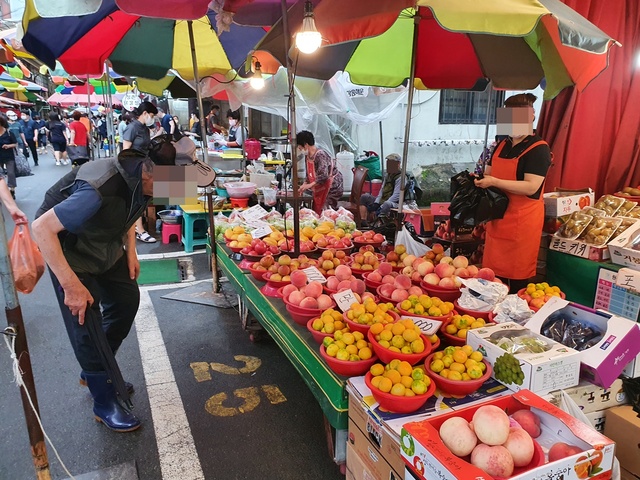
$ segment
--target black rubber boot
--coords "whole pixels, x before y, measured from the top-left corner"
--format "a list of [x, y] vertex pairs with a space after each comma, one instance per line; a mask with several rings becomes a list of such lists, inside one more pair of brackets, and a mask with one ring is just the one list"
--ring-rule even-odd
[[140, 420], [131, 413], [122, 407], [118, 401], [116, 391], [106, 372], [96, 372], [92, 373], [84, 372], [87, 385], [94, 399], [94, 405], [93, 410], [96, 420], [103, 423], [112, 430], [119, 432], [127, 432], [135, 430], [139, 428], [141, 424]]
[[[134, 386], [129, 382], [124, 381], [126, 389], [130, 395], [134, 393], [135, 391]], [[79, 384], [82, 386], [86, 387], [87, 383], [84, 371], [81, 371], [80, 376]]]

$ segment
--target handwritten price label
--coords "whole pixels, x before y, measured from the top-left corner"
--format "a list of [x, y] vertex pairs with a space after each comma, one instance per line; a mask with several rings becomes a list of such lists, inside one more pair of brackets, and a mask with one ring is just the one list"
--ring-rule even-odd
[[269, 235], [273, 232], [269, 224], [263, 221], [257, 221], [249, 222], [247, 225], [256, 229], [250, 232], [254, 239], [259, 239]]
[[422, 317], [405, 315], [401, 315], [401, 319], [409, 319], [413, 321], [419, 328], [422, 333], [428, 336], [435, 334], [440, 328], [443, 323], [442, 321], [430, 319]]
[[241, 213], [242, 218], [247, 222], [251, 222], [259, 220], [265, 217], [268, 213], [263, 207], [258, 204], [248, 209]]
[[358, 301], [353, 292], [349, 289], [337, 293], [332, 296], [336, 302], [339, 309], [343, 312], [347, 311], [353, 303], [359, 302]]
[[550, 246], [550, 249], [580, 257], [584, 258], [588, 258], [590, 252], [589, 245], [583, 242], [576, 241], [572, 240], [563, 240], [557, 237], [552, 239]]
[[312, 266], [313, 267], [309, 267], [302, 270], [307, 276], [307, 278], [309, 282], [314, 281], [316, 281], [323, 284], [327, 282], [327, 280], [324, 276], [317, 268]]

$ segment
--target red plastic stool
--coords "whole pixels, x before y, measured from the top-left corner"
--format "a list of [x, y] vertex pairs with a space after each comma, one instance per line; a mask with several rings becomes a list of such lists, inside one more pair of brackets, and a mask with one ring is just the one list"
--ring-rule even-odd
[[162, 243], [166, 244], [170, 243], [170, 239], [172, 235], [176, 235], [178, 243], [181, 243], [182, 235], [182, 228], [180, 223], [174, 224], [168, 224], [163, 222], [162, 227]]

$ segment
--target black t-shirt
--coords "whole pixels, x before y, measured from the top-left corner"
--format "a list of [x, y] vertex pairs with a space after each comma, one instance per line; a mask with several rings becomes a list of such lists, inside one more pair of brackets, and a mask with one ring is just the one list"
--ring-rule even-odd
[[[525, 174], [531, 174], [546, 177], [547, 172], [551, 163], [551, 155], [549, 146], [546, 144], [536, 146], [519, 159], [516, 172], [516, 179], [520, 181], [524, 180]], [[514, 160], [533, 144], [542, 140], [542, 138], [536, 135], [530, 135], [513, 147], [510, 136], [502, 141], [503, 145], [500, 157]], [[544, 185], [544, 184], [533, 194], [528, 197], [534, 199], [539, 199]], [[498, 145], [494, 151], [494, 155], [499, 147]], [[487, 164], [490, 165], [494, 156]]]
[[67, 141], [64, 134], [66, 130], [66, 126], [62, 122], [58, 121], [50, 121], [48, 127], [50, 133], [50, 137], [51, 141], [61, 143]]
[[14, 152], [13, 148], [7, 149], [2, 148], [2, 145], [8, 145], [17, 143], [16, 139], [13, 133], [6, 129], [4, 133], [0, 137], [0, 160], [15, 160]]

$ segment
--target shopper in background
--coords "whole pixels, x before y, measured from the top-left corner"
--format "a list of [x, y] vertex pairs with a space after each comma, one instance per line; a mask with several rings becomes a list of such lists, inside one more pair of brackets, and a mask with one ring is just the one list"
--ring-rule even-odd
[[72, 161], [76, 159], [88, 159], [88, 146], [89, 134], [84, 124], [80, 121], [82, 117], [81, 112], [76, 110], [72, 115], [73, 120], [69, 125], [69, 143], [68, 148], [69, 152], [69, 156]]
[[[33, 156], [34, 164], [36, 167], [38, 164], [38, 153], [35, 141], [37, 137], [38, 133], [38, 127], [35, 121], [31, 117], [31, 113], [28, 109], [21, 112], [21, 123], [22, 125], [26, 143]], [[25, 156], [28, 157], [26, 150], [25, 152]]]
[[220, 122], [219, 111], [220, 113], [220, 105], [213, 105], [209, 113], [206, 118], [207, 128], [207, 134], [212, 135], [215, 133], [224, 134], [226, 130], [222, 126]]
[[382, 217], [388, 216], [392, 208], [398, 208], [401, 188], [401, 156], [395, 152], [386, 157], [386, 172], [384, 180], [377, 197], [373, 197], [370, 193], [363, 194], [360, 199], [360, 208], [361, 218], [368, 222], [371, 216]]
[[296, 137], [297, 149], [298, 155], [304, 155], [306, 163], [306, 180], [299, 188], [299, 192], [310, 190], [313, 197], [313, 210], [319, 214], [327, 207], [331, 207], [337, 210], [337, 205], [344, 192], [343, 179], [342, 175], [337, 168], [334, 158], [326, 151], [319, 148], [315, 145], [315, 139], [312, 133], [308, 131], [300, 131]]
[[118, 150], [120, 153], [123, 149], [124, 132], [129, 123], [131, 117], [129, 113], [126, 112], [119, 116], [119, 122], [117, 127], [118, 135]]
[[36, 124], [38, 132], [37, 138], [38, 152], [42, 154], [46, 153], [47, 139], [47, 131], [46, 126], [47, 122], [38, 114], [35, 114], [33, 118]]
[[18, 120], [17, 114], [14, 111], [10, 110], [6, 112], [9, 125], [9, 131], [11, 131], [16, 139], [20, 150], [23, 150], [27, 145], [22, 124]]
[[56, 166], [67, 165], [70, 163], [67, 157], [66, 149], [68, 141], [67, 126], [60, 119], [59, 115], [56, 113], [50, 113], [48, 126], [47, 128], [49, 132], [49, 139], [54, 151], [54, 155], [56, 162]]
[[16, 176], [16, 170], [14, 150], [18, 145], [16, 138], [13, 133], [9, 129], [9, 125], [5, 116], [0, 114], [0, 164], [4, 165], [7, 171], [7, 183], [11, 195], [15, 200]]
[[[533, 134], [532, 126], [535, 116], [533, 105], [536, 99], [535, 95], [526, 93], [510, 97], [505, 101], [504, 106], [511, 109], [527, 109], [526, 124], [514, 124], [506, 127], [510, 130], [509, 135], [497, 145], [485, 169], [483, 178], [477, 178], [474, 183], [481, 188], [495, 187], [505, 192], [509, 199], [509, 205], [502, 219], [487, 222], [483, 266], [493, 269], [497, 276], [509, 284], [512, 294], [524, 288], [530, 279], [535, 276], [544, 218], [543, 190], [545, 178], [551, 162], [551, 152], [548, 144], [538, 136]], [[520, 116], [517, 111], [511, 118]], [[523, 132], [523, 125], [528, 132]]]
[[[138, 107], [131, 112], [132, 119], [125, 129], [122, 136], [123, 150], [132, 149], [137, 150], [145, 155], [148, 153], [151, 140], [150, 130], [155, 124], [155, 117], [158, 113], [158, 109], [151, 102], [143, 101]], [[150, 235], [144, 228], [141, 216], [135, 223], [135, 237], [139, 240], [146, 243], [155, 243], [156, 239]]]
[[[53, 285], [67, 332], [77, 360], [81, 368], [81, 384], [86, 384], [94, 400], [93, 413], [97, 420], [116, 432], [127, 432], [140, 428], [140, 420], [120, 405], [114, 385], [105, 369], [99, 350], [84, 324], [86, 311], [90, 307], [105, 334], [114, 355], [130, 331], [139, 308], [140, 294], [136, 280], [140, 271], [133, 225], [144, 211], [153, 193], [153, 179], [154, 165], [175, 165], [175, 152], [170, 144], [165, 149], [150, 152], [148, 156], [139, 151], [125, 150], [116, 157], [87, 163], [69, 172], [47, 191], [32, 226], [33, 235], [50, 270]], [[128, 383], [127, 388], [132, 392], [133, 386]]]

